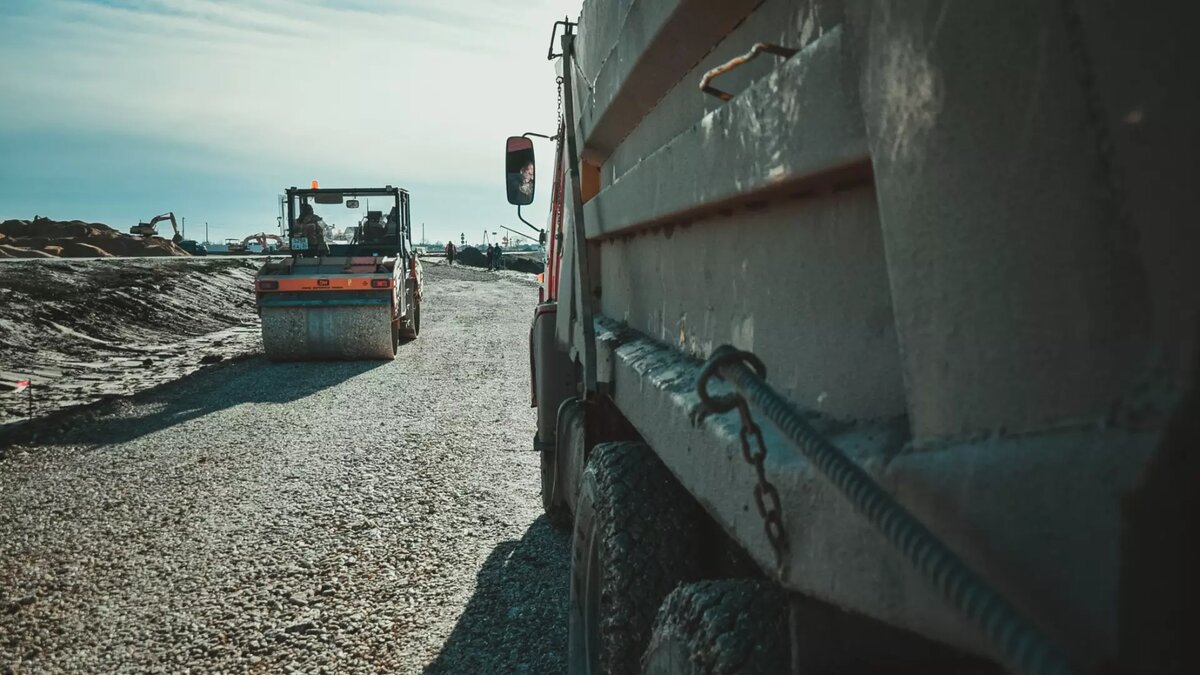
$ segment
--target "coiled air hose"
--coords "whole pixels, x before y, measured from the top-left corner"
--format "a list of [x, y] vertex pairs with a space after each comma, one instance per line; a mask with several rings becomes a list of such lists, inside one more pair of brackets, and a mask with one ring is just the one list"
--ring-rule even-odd
[[765, 367], [753, 354], [725, 345], [714, 350], [697, 383], [702, 402], [713, 412], [732, 409], [731, 397], [709, 397], [705, 383], [714, 374], [718, 374], [777, 426], [868, 521], [877, 528], [950, 603], [980, 630], [982, 634], [997, 650], [1007, 667], [1027, 675], [1068, 675], [1075, 672], [1060, 649], [984, 581], [912, 514], [885, 491], [859, 466], [809, 425], [790, 403], [765, 383]]

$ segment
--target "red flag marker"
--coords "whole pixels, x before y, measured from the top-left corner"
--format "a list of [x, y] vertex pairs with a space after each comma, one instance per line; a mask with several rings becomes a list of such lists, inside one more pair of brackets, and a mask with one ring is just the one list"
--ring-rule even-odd
[[21, 391], [31, 386], [31, 381], [27, 379], [16, 382], [14, 391]]

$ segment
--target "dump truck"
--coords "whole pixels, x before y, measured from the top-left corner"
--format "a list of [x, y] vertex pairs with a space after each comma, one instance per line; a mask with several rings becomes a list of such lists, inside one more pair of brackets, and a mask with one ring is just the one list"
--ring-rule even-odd
[[[412, 247], [408, 191], [391, 185], [381, 188], [322, 188], [318, 185], [305, 189], [291, 187], [286, 191], [289, 257], [268, 260], [259, 270], [254, 281], [266, 355], [274, 361], [394, 359], [400, 344], [419, 337], [422, 275], [421, 264]], [[347, 218], [360, 222], [361, 235], [348, 243], [324, 244], [324, 223]]]
[[[548, 260], [531, 326], [531, 380], [545, 515], [572, 535], [568, 626], [569, 673], [784, 673], [871, 672], [1200, 673], [1192, 643], [1196, 556], [1200, 286], [1194, 158], [1200, 109], [1188, 24], [1126, 3], [705, 1], [585, 0], [579, 20], [557, 22], [551, 42], [561, 100], [549, 181]], [[505, 180], [510, 204], [533, 203], [537, 133], [507, 139]]]

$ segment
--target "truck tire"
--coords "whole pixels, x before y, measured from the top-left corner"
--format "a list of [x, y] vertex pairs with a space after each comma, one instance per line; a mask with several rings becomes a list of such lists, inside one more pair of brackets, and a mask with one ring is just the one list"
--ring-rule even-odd
[[753, 579], [734, 579], [701, 582], [681, 585], [668, 596], [658, 614], [651, 639], [642, 660], [644, 675], [763, 675], [788, 671], [790, 658], [787, 636], [787, 609], [781, 591], [765, 581]]
[[575, 516], [570, 583], [568, 672], [572, 675], [637, 673], [660, 603], [679, 583], [696, 579], [701, 573], [700, 536], [703, 513], [646, 444], [634, 442], [598, 444], [592, 453], [582, 479]]
[[418, 338], [420, 333], [420, 303], [415, 301], [412, 305], [412, 319], [409, 326], [401, 329], [400, 334], [401, 341], [406, 343]]

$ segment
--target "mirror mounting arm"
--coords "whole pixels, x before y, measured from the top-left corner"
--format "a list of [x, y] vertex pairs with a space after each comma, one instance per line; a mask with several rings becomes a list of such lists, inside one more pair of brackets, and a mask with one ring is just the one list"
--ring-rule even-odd
[[[500, 227], [505, 230], [509, 231], [518, 236], [528, 239], [532, 241], [539, 241], [539, 239], [525, 234], [511, 228], [501, 225]], [[542, 232], [539, 230], [539, 237], [541, 236]]]
[[557, 53], [554, 51], [555, 39], [558, 35], [558, 30], [559, 26], [563, 27], [564, 35], [572, 35], [575, 27], [579, 24], [569, 21], [569, 15], [564, 20], [555, 22], [552, 28], [552, 34], [547, 56], [547, 60], [552, 60], [563, 56], [562, 52]]
[[521, 212], [521, 205], [517, 205], [517, 214], [520, 221], [536, 232], [541, 232], [541, 230], [533, 225], [529, 221], [525, 220]]

